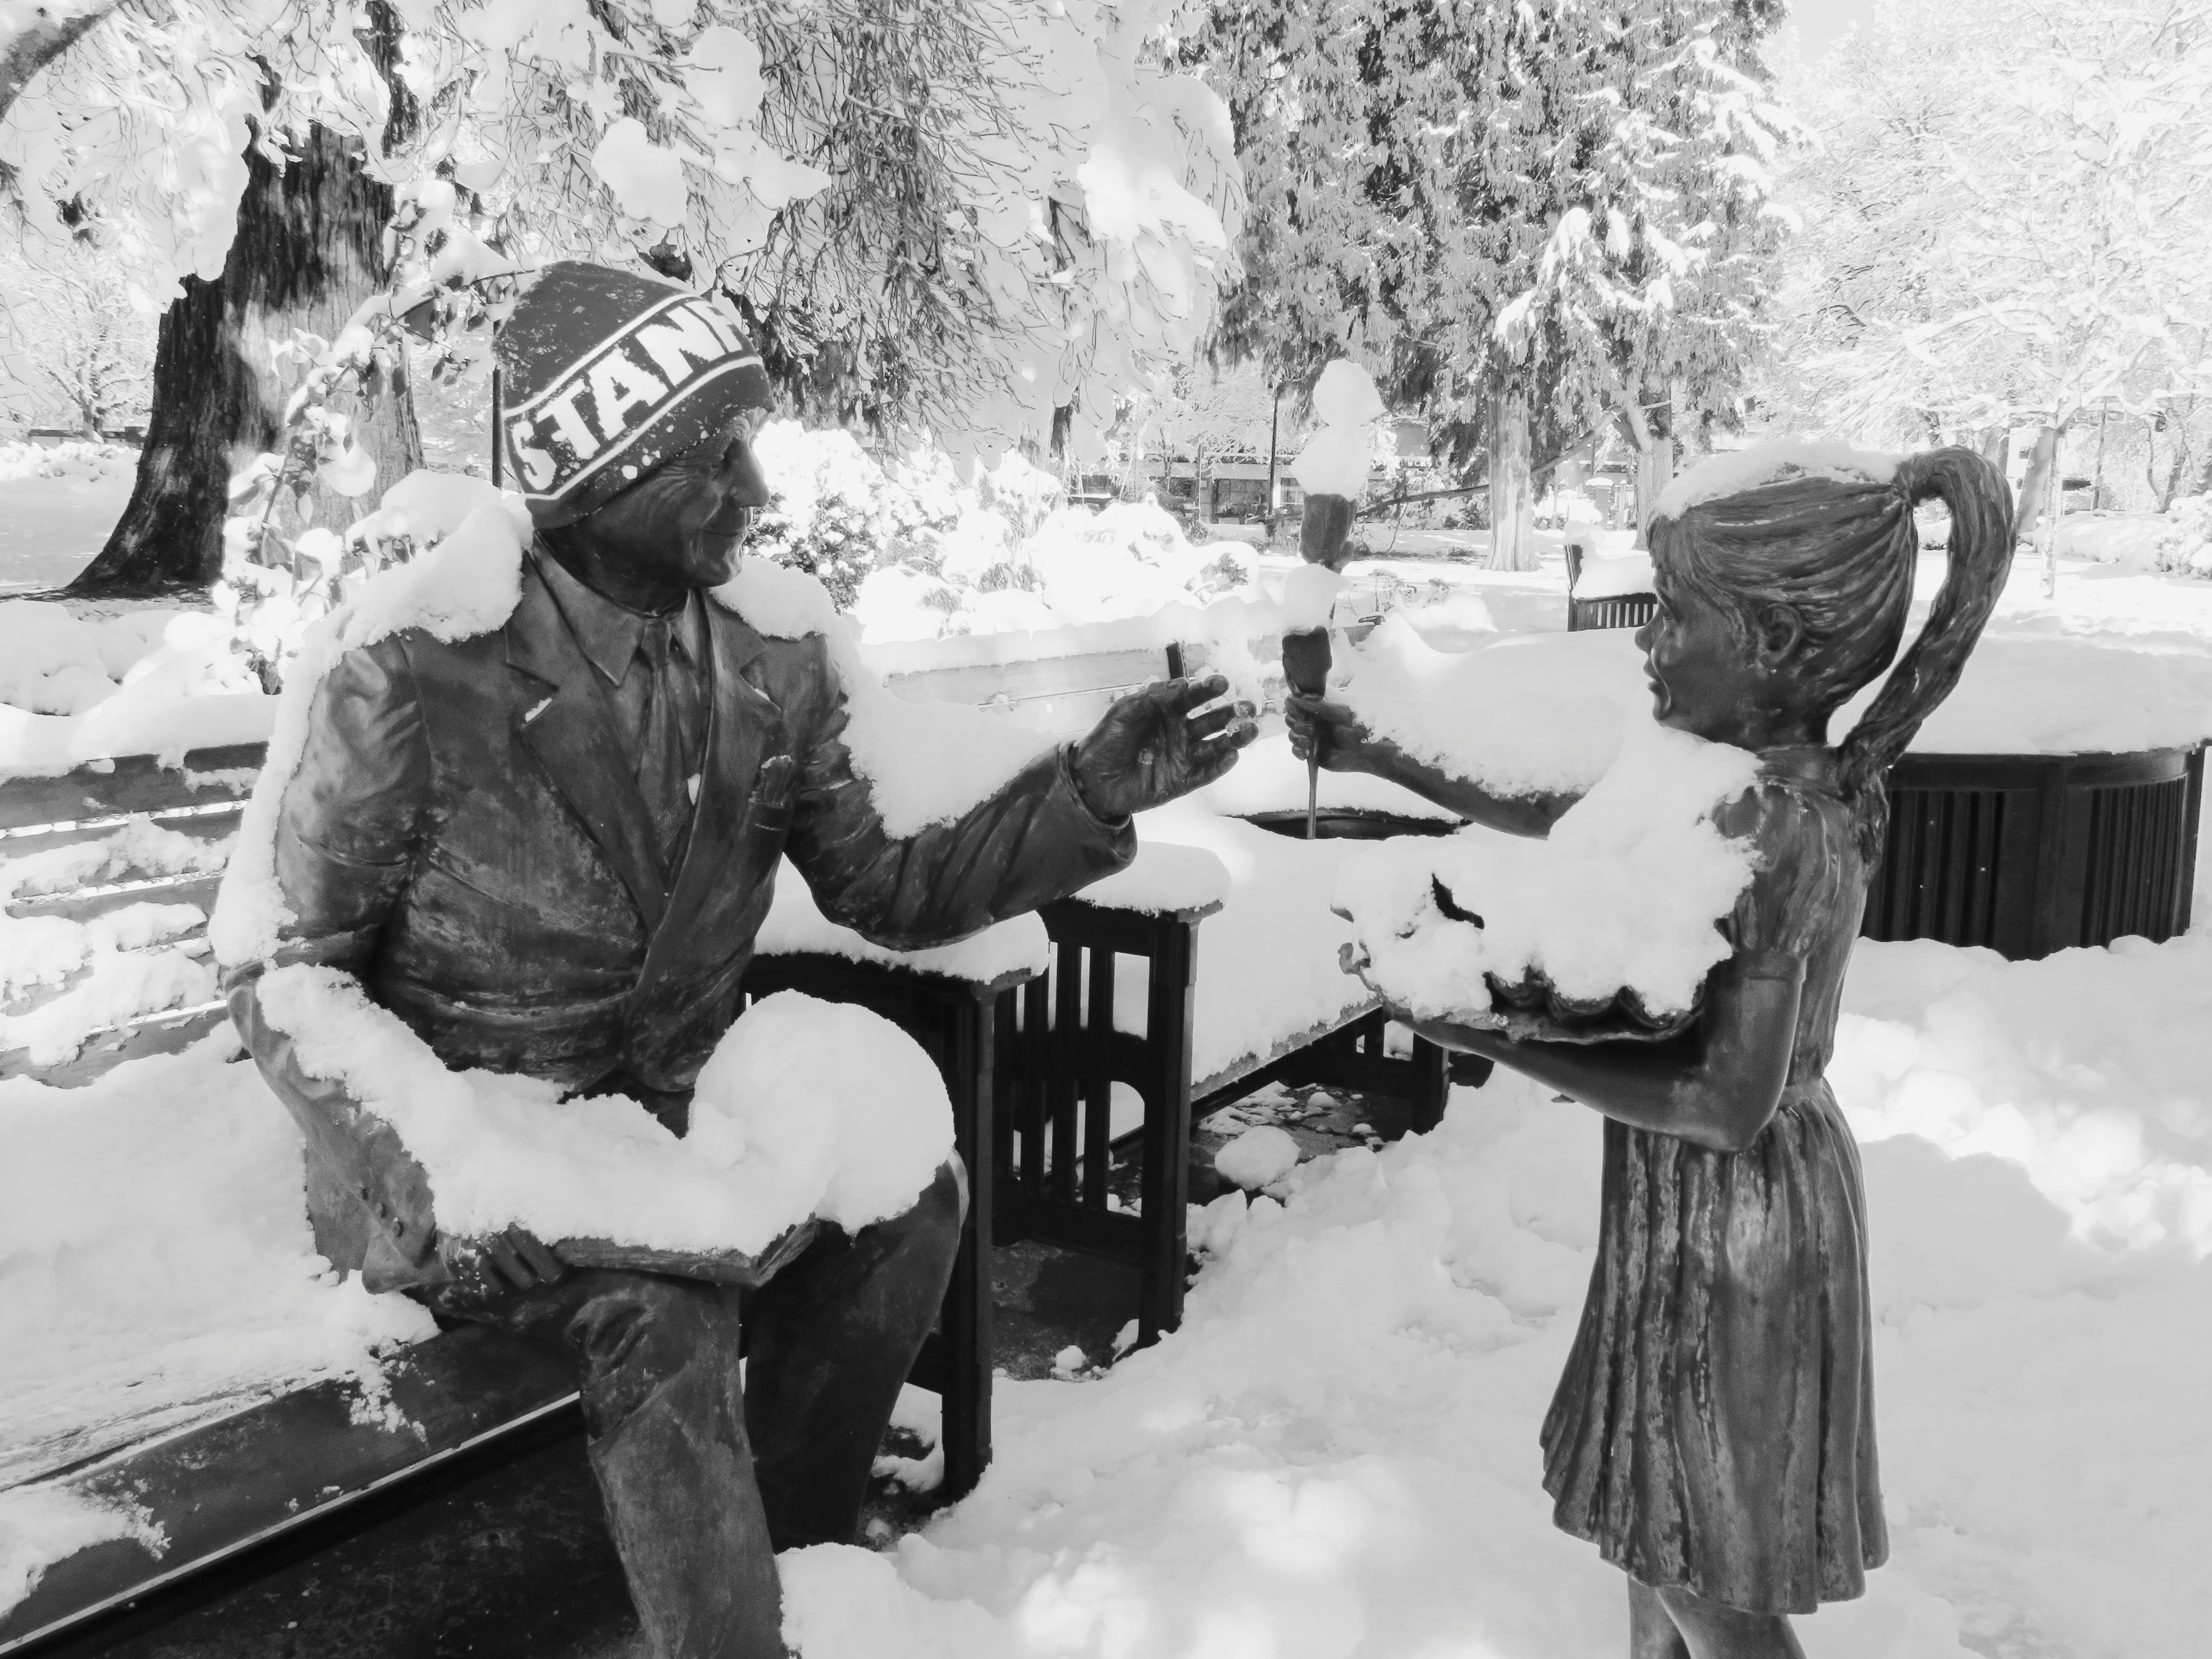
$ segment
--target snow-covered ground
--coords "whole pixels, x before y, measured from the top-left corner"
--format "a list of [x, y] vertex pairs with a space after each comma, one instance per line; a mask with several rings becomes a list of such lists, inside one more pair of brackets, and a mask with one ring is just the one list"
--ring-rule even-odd
[[136, 462], [135, 453], [112, 446], [74, 444], [52, 448], [26, 444], [0, 444], [0, 594], [56, 588], [73, 578], [99, 550], [129, 499]]
[[[818, 1549], [785, 1559], [793, 1631], [808, 1659], [1107, 1656], [1140, 1659], [1540, 1659], [1620, 1652], [1626, 1626], [1618, 1576], [1550, 1526], [1534, 1439], [1579, 1309], [1597, 1223], [1598, 1119], [1502, 1073], [1481, 1091], [1455, 1091], [1445, 1123], [1428, 1136], [1307, 1164], [1269, 1197], [1223, 1199], [1193, 1227], [1206, 1255], [1180, 1334], [1081, 1379], [1001, 1383], [994, 1467], [975, 1494], [886, 1553]], [[2020, 963], [1925, 943], [1859, 946], [1831, 1076], [1863, 1144], [1873, 1238], [1879, 1417], [1893, 1555], [1863, 1599], [1800, 1624], [1812, 1655], [2182, 1659], [2212, 1626], [2212, 1583], [2197, 1565], [2212, 1535], [2212, 1437], [2202, 1427], [2212, 1358], [2212, 893], [2188, 938]], [[104, 1388], [162, 1421], [187, 1420], [210, 1393], [244, 1379], [356, 1375], [374, 1391], [375, 1350], [423, 1333], [420, 1311], [323, 1276], [298, 1211], [299, 1151], [289, 1122], [220, 1037], [69, 1092], [16, 1079], [0, 1093], [0, 1479], [80, 1455], [83, 1398]], [[1993, 640], [2080, 639], [2200, 667], [2212, 654], [2212, 586], [2068, 559], [2051, 601], [2024, 562], [2001, 605]], [[1413, 620], [1438, 649], [1564, 623], [1562, 564], [1510, 576], [1428, 556], [1357, 563], [1353, 587], [1447, 585]], [[0, 1497], [0, 1604], [64, 1547], [136, 1525], [130, 1516], [87, 1516], [21, 1493]], [[1302, 778], [1274, 741], [1212, 799], [1217, 809], [1303, 804]], [[1379, 799], [1371, 781], [1334, 780], [1341, 799]]]
[[[1181, 1334], [1091, 1379], [1002, 1383], [994, 1467], [974, 1496], [886, 1556], [824, 1548], [786, 1560], [793, 1621], [809, 1659], [866, 1656], [1225, 1655], [1530, 1659], [1620, 1654], [1626, 1626], [1619, 1576], [1550, 1525], [1534, 1437], [1571, 1337], [1595, 1240], [1599, 1126], [1595, 1115], [1502, 1073], [1481, 1091], [1455, 1091], [1444, 1126], [1425, 1138], [1304, 1165], [1286, 1204], [1226, 1199]], [[1832, 1075], [1867, 1145], [1883, 1474], [1893, 1553], [1863, 1599], [1799, 1622], [1809, 1654], [1906, 1659], [1959, 1655], [2181, 1656], [2201, 1651], [2212, 1588], [2193, 1565], [2211, 1528], [2212, 1437], [2202, 1432], [2212, 1274], [2200, 1261], [2212, 1144], [2212, 940], [2203, 933], [2153, 950], [2070, 952], [2035, 965], [1919, 944], [1861, 946]]]

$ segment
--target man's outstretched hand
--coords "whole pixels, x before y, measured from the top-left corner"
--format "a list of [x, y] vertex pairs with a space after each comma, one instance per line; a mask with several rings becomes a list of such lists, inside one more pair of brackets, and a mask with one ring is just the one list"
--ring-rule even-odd
[[1101, 817], [1114, 821], [1173, 800], [1221, 778], [1257, 733], [1254, 707], [1246, 702], [1229, 703], [1195, 716], [1193, 712], [1227, 693], [1229, 683], [1218, 675], [1197, 680], [1175, 679], [1147, 686], [1117, 701], [1076, 748], [1072, 765], [1084, 801]]

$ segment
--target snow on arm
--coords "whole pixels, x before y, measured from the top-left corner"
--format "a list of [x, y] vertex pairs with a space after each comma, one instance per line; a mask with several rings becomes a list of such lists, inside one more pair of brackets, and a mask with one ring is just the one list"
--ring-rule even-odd
[[467, 1237], [523, 1226], [550, 1243], [585, 1238], [663, 1251], [757, 1255], [792, 1227], [814, 1216], [851, 1231], [904, 1211], [953, 1151], [950, 1104], [940, 1074], [917, 1045], [888, 1021], [866, 1010], [784, 991], [752, 1006], [725, 1034], [698, 1078], [688, 1135], [680, 1139], [635, 1101], [618, 1096], [562, 1101], [558, 1086], [526, 1077], [449, 1069], [398, 1018], [370, 1002], [350, 975], [298, 963], [271, 971], [260, 981], [259, 1004], [270, 1026], [290, 1036], [305, 1073], [341, 1084], [364, 1109], [392, 1127], [428, 1176], [440, 1232]]
[[758, 957], [810, 952], [983, 982], [1023, 969], [1042, 972], [1049, 966], [1049, 942], [1042, 921], [1032, 912], [997, 923], [970, 937], [950, 945], [904, 952], [879, 945], [823, 915], [799, 872], [786, 860], [779, 865], [772, 904], [758, 931], [754, 947]]
[[783, 639], [823, 636], [845, 693], [848, 720], [842, 737], [855, 774], [869, 784], [871, 801], [888, 835], [899, 839], [958, 817], [1008, 783], [1048, 745], [1037, 732], [979, 708], [948, 702], [911, 703], [892, 695], [862, 656], [849, 620], [838, 616], [826, 590], [817, 579], [754, 556], [743, 561], [736, 579], [713, 592], [714, 599], [765, 636]]
[[1430, 647], [1404, 612], [1394, 612], [1358, 647], [1344, 653], [1332, 695], [1347, 705], [1375, 734], [1395, 743], [1413, 757], [1505, 796], [1580, 793], [1594, 786], [1619, 755], [1623, 723], [1642, 718], [1650, 703], [1639, 653], [1626, 629], [1502, 637], [1462, 654]]
[[1464, 834], [1443, 840], [1392, 843], [1346, 861], [1335, 893], [1370, 962], [1370, 976], [1394, 1002], [1427, 1018], [1462, 1017], [1491, 1010], [1488, 974], [1510, 985], [1537, 974], [1564, 998], [1598, 1002], [1632, 990], [1655, 1015], [1691, 1008], [1707, 971], [1731, 951], [1719, 927], [1752, 873], [1750, 845], [1724, 836], [1708, 814], [1750, 785], [1757, 763], [1749, 753], [1649, 723], [1632, 729], [1619, 761], [1540, 842]]

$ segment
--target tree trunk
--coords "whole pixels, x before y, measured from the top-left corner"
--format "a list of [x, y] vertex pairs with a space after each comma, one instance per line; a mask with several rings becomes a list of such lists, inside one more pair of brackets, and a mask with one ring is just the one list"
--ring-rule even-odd
[[1532, 459], [1528, 409], [1524, 397], [1510, 393], [1492, 395], [1489, 410], [1490, 441], [1489, 499], [1492, 544], [1487, 563], [1489, 568], [1514, 571], [1535, 571], [1539, 562], [1534, 532]]
[[2016, 503], [2015, 526], [2017, 543], [2032, 541], [2047, 511], [2050, 482], [2057, 468], [2061, 428], [2054, 424], [2039, 428]]
[[[237, 234], [218, 282], [190, 277], [160, 322], [149, 423], [131, 498], [104, 548], [68, 589], [78, 595], [147, 593], [208, 586], [219, 576], [228, 483], [234, 467], [278, 445], [283, 404], [295, 378], [280, 374], [270, 350], [299, 328], [329, 339], [388, 278], [380, 240], [393, 206], [391, 189], [365, 175], [360, 155], [338, 135], [313, 125], [281, 173], [256, 149], [248, 151], [249, 181], [240, 203]], [[421, 465], [421, 446], [403, 358], [391, 374], [335, 406], [353, 415], [356, 438], [376, 459], [379, 489]], [[312, 521], [343, 530], [360, 511], [355, 502], [318, 490]]]

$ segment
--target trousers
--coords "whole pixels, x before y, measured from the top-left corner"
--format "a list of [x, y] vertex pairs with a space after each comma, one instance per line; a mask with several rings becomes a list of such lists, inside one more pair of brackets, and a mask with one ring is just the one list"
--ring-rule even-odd
[[957, 1257], [965, 1195], [961, 1173], [948, 1164], [908, 1212], [849, 1235], [830, 1228], [756, 1291], [649, 1273], [599, 1270], [574, 1271], [555, 1285], [473, 1303], [434, 1288], [419, 1293], [437, 1313], [562, 1346], [577, 1363], [591, 1462], [639, 1619], [658, 1659], [786, 1659], [775, 1553], [814, 1544], [854, 1542], [872, 1466], [901, 1389], [933, 1325]]

